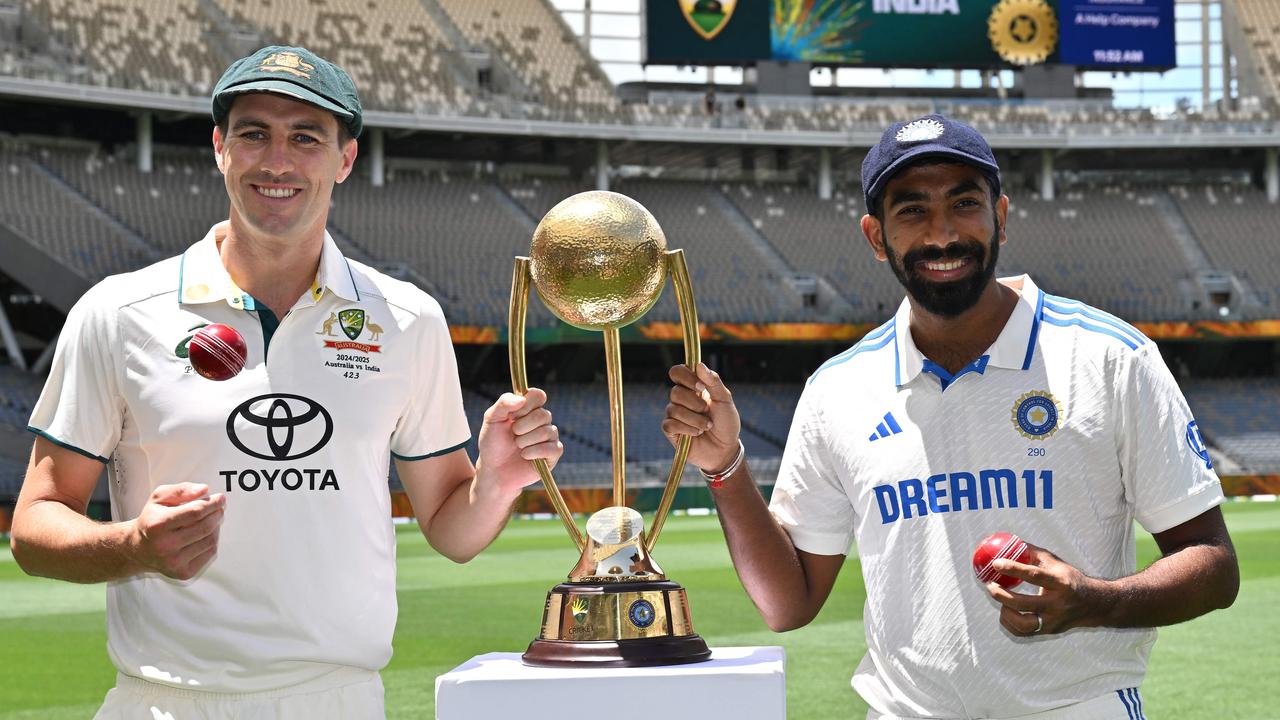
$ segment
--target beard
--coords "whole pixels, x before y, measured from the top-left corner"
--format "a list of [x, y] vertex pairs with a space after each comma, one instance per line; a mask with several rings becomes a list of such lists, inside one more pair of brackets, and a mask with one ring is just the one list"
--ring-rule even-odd
[[[949, 319], [957, 317], [976, 305], [988, 285], [994, 278], [999, 252], [999, 228], [998, 224], [987, 247], [976, 241], [956, 242], [943, 249], [929, 247], [911, 251], [900, 257], [895, 254], [888, 244], [882, 227], [882, 240], [891, 270], [905, 289], [912, 302], [932, 314]], [[972, 259], [980, 265], [980, 271], [960, 280], [946, 282], [934, 282], [925, 279], [915, 270], [918, 262]]]

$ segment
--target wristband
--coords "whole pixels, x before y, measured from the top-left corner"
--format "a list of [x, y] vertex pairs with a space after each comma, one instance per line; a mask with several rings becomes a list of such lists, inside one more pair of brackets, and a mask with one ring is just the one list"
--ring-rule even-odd
[[740, 439], [738, 442], [739, 450], [736, 456], [727, 468], [719, 472], [713, 473], [708, 473], [700, 468], [699, 471], [707, 482], [710, 489], [718, 489], [722, 487], [726, 478], [730, 476], [738, 470], [744, 461], [745, 457], [745, 449]]

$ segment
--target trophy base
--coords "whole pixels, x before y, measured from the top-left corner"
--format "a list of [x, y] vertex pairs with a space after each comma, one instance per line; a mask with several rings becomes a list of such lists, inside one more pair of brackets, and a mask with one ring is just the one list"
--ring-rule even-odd
[[645, 667], [697, 663], [710, 659], [711, 651], [699, 635], [612, 641], [578, 641], [534, 640], [522, 657], [523, 664], [541, 667], [599, 667], [603, 668], [624, 667]]
[[540, 637], [531, 643], [522, 660], [526, 665], [558, 667], [640, 667], [701, 662], [710, 659], [711, 653], [703, 639], [694, 633], [684, 589], [675, 582], [663, 581], [603, 583], [561, 583], [548, 593]]

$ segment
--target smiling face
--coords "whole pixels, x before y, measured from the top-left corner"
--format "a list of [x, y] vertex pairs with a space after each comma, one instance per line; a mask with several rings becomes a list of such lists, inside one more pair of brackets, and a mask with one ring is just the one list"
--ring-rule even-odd
[[861, 227], [879, 261], [887, 261], [916, 307], [943, 318], [955, 318], [976, 305], [994, 278], [999, 248], [1004, 243], [1008, 201], [1006, 195], [993, 202], [990, 183], [980, 170], [965, 164], [942, 162], [911, 166], [897, 173], [885, 187], [880, 216], [866, 215]]
[[357, 152], [357, 144], [353, 139], [341, 144], [337, 117], [322, 109], [272, 93], [249, 93], [236, 98], [227, 116], [225, 134], [221, 128], [215, 128], [213, 138], [214, 147], [230, 198], [232, 226], [260, 236], [289, 240], [313, 236], [322, 237], [334, 185], [343, 181], [350, 174]]

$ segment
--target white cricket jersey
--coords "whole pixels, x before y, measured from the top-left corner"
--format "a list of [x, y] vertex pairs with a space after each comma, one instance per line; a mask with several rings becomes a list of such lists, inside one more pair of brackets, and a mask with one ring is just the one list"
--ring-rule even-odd
[[[217, 557], [198, 577], [184, 583], [152, 572], [108, 584], [108, 638], [111, 660], [124, 674], [191, 689], [241, 693], [282, 688], [311, 680], [342, 666], [379, 670], [389, 661], [396, 615], [395, 548], [388, 484], [388, 455], [415, 460], [456, 450], [470, 439], [450, 336], [439, 304], [420, 290], [344, 258], [326, 234], [315, 284], [275, 326], [273, 315], [234, 285], [220, 261], [217, 242], [226, 225], [218, 225], [184, 254], [129, 274], [109, 277], [88, 291], [67, 316], [49, 377], [31, 420], [32, 431], [109, 465], [113, 518], [134, 519], [155, 487], [189, 480], [228, 494]], [[224, 382], [210, 381], [191, 371], [186, 346], [197, 327], [214, 323], [228, 324], [245, 336], [248, 360], [241, 374]]]
[[1013, 532], [1094, 577], [1116, 578], [1136, 572], [1134, 519], [1152, 534], [1167, 530], [1217, 506], [1224, 498], [1192, 414], [1153, 343], [1130, 325], [1080, 302], [1044, 294], [1027, 276], [1002, 281], [1020, 290], [1020, 300], [993, 346], [973, 363], [952, 376], [918, 352], [909, 330], [910, 304], [905, 300], [894, 318], [821, 367], [808, 381], [795, 415], [770, 507], [799, 549], [820, 555], [847, 554], [855, 539], [867, 593], [863, 619], [868, 649], [851, 682], [875, 711], [893, 715], [947, 718], [1012, 717], [1067, 705], [1141, 684], [1155, 630], [1092, 628], [1032, 638], [1016, 638], [999, 626], [999, 606], [974, 577], [970, 557], [980, 540], [995, 531]]

